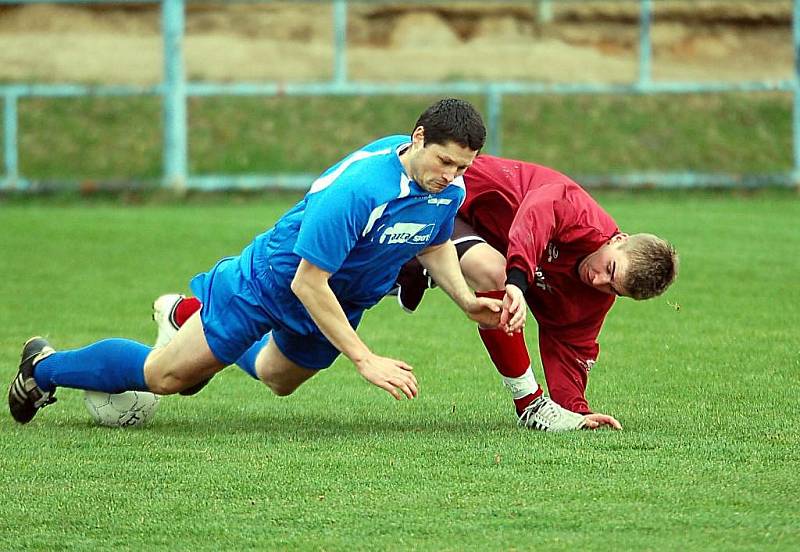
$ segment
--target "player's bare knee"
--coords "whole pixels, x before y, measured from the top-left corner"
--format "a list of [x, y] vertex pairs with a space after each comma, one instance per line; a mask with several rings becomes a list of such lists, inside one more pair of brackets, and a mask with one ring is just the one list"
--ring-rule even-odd
[[500, 266], [494, 265], [483, 266], [480, 272], [471, 275], [471, 283], [475, 291], [482, 292], [497, 290], [503, 290], [505, 287], [506, 274], [505, 269], [505, 265]]
[[166, 377], [156, 378], [156, 379], [147, 381], [147, 386], [151, 392], [160, 395], [171, 395], [177, 393], [190, 386], [175, 378]]
[[263, 379], [264, 382], [276, 396], [287, 396], [292, 394], [297, 388], [297, 386], [283, 382], [270, 379]]

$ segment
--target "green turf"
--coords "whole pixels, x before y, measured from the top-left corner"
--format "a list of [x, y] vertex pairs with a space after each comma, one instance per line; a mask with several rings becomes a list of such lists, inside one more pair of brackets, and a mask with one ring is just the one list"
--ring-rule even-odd
[[[600, 198], [625, 229], [654, 231], [675, 241], [683, 257], [682, 275], [665, 297], [647, 302], [619, 301], [601, 334], [602, 357], [592, 373], [588, 396], [596, 409], [618, 416], [625, 430], [551, 435], [517, 429], [504, 392], [470, 323], [437, 292], [431, 293], [415, 316], [405, 315], [389, 300], [367, 313], [360, 334], [376, 352], [405, 359], [414, 365], [421, 385], [419, 399], [398, 403], [364, 381], [342, 360], [290, 397], [277, 398], [233, 367], [220, 374], [198, 397], [165, 397], [151, 426], [135, 431], [92, 427], [78, 391], [59, 390], [59, 403], [43, 411], [29, 426], [17, 427], [6, 412], [0, 416], [0, 550], [385, 550], [788, 550], [800, 547], [797, 519], [800, 443], [793, 421], [800, 389], [798, 261], [800, 204], [794, 194], [769, 192], [746, 197], [716, 194], [603, 193]], [[153, 341], [150, 302], [163, 291], [185, 291], [187, 277], [240, 248], [290, 204], [257, 195], [246, 199], [135, 206], [22, 201], [0, 206], [0, 380], [11, 380], [22, 340], [42, 332], [59, 348], [76, 347], [109, 335]]]
[[[637, 171], [684, 171], [746, 173], [786, 172], [792, 168], [791, 123], [791, 98], [789, 94], [766, 93], [758, 94], [627, 96], [510, 96], [503, 101], [502, 155], [534, 161], [574, 174], [604, 174]], [[409, 133], [418, 114], [434, 97], [247, 98], [215, 97], [190, 99], [189, 106], [189, 167], [191, 174], [319, 172], [365, 142], [386, 134]], [[98, 97], [70, 99], [22, 99], [19, 104], [19, 159], [21, 175], [34, 180], [94, 179], [157, 180], [162, 173], [161, 107], [158, 97], [124, 98]], [[486, 114], [484, 97], [469, 98]]]

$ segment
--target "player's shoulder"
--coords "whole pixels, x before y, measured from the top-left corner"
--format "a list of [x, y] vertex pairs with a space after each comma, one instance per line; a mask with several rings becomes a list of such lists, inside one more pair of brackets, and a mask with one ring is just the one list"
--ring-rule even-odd
[[397, 172], [401, 167], [397, 151], [402, 144], [410, 143], [410, 136], [396, 135], [382, 138], [367, 144], [349, 155], [331, 169], [345, 174], [357, 174], [369, 171], [382, 171]]
[[363, 146], [360, 150], [368, 152], [376, 152], [383, 153], [387, 151], [392, 152], [400, 146], [411, 142], [410, 136], [406, 135], [390, 135], [378, 139]]
[[348, 155], [325, 171], [312, 187], [319, 187], [323, 182], [326, 186], [334, 181], [354, 175], [358, 175], [364, 172], [385, 166], [387, 169], [396, 171], [400, 165], [397, 150], [399, 146], [410, 141], [409, 136], [397, 135], [395, 136], [388, 136], [369, 143]]
[[398, 188], [404, 171], [400, 162], [397, 151], [400, 146], [410, 142], [410, 137], [405, 135], [395, 135], [381, 138], [366, 145], [352, 153], [326, 171], [312, 184], [309, 194], [314, 194], [324, 190], [330, 193], [364, 199], [372, 197], [376, 199], [391, 198]]

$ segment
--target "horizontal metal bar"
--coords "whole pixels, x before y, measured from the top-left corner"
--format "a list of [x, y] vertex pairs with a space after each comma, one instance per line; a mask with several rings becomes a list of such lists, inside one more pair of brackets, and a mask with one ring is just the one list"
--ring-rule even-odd
[[[128, 4], [138, 5], [145, 4], [158, 4], [163, 0], [0, 0], [0, 5], [9, 4], [74, 4], [78, 5], [97, 4], [101, 5]], [[287, 2], [284, 0], [186, 0], [192, 4], [202, 5], [239, 4], [265, 4]], [[596, 3], [605, 2], [609, 0], [545, 0], [546, 2], [556, 4]], [[346, 0], [351, 4], [398, 4], [397, 0]], [[333, 0], [293, 0], [293, 3], [310, 4], [328, 4]], [[717, 3], [737, 3], [753, 2], [754, 0], [706, 0], [706, 2]], [[454, 0], [424, 0], [428, 4], [452, 4]], [[487, 0], [461, 0], [461, 3], [485, 4]], [[787, 0], [755, 0], [758, 3], [781, 3]], [[613, 0], [617, 3], [626, 4], [637, 3], [641, 0]], [[509, 3], [530, 4], [531, 0], [510, 0]], [[653, 0], [658, 3], [671, 1], [669, 0]]]
[[13, 176], [6, 174], [0, 181], [0, 192], [7, 191], [12, 191], [16, 192], [27, 191], [31, 189], [31, 183], [27, 179], [20, 177], [14, 178]]
[[10, 93], [20, 97], [68, 97], [91, 96], [123, 96], [146, 95], [159, 95], [163, 93], [163, 85], [144, 86], [122, 85], [86, 85], [63, 83], [59, 84], [24, 84], [0, 85], [0, 94]]
[[[378, 95], [495, 94], [506, 95], [581, 94], [592, 95], [619, 94], [687, 94], [745, 92], [794, 91], [797, 84], [793, 79], [765, 81], [713, 81], [705, 82], [655, 81], [644, 85], [639, 83], [621, 84], [577, 83], [493, 82], [460, 81], [443, 83], [417, 82], [389, 83], [362, 82], [252, 83], [208, 83], [188, 82], [186, 86], [187, 96], [229, 95], [234, 96], [336, 96]], [[10, 93], [19, 97], [60, 97], [160, 95], [165, 91], [163, 85], [143, 86], [114, 85], [44, 84], [16, 85], [0, 85], [0, 95]]]
[[[114, 4], [147, 4], [149, 3], [156, 4], [160, 2], [160, 0], [0, 0], [0, 5], [7, 4], [74, 4], [79, 5], [96, 4], [100, 5], [107, 4], [113, 5]], [[560, 2], [564, 0], [556, 0]]]
[[792, 79], [768, 81], [712, 81], [706, 82], [656, 81], [645, 84], [551, 83], [496, 81], [490, 83], [473, 81], [461, 81], [442, 83], [418, 82], [386, 83], [364, 82], [333, 83], [323, 82], [295, 83], [187, 83], [187, 93], [192, 96], [219, 95], [256, 95], [279, 96], [332, 95], [431, 95], [447, 93], [468, 94], [505, 94], [510, 95], [567, 94], [665, 94], [778, 91], [794, 91], [795, 83]]
[[779, 186], [790, 187], [797, 187], [800, 183], [792, 172], [788, 172], [765, 174], [736, 174], [680, 172], [633, 172], [624, 174], [594, 175], [575, 176], [575, 180], [585, 187], [598, 187], [607, 186], [619, 188], [635, 188], [639, 189], [656, 188], [695, 188], [699, 187], [718, 188], [758, 188]]
[[[792, 187], [800, 184], [795, 178], [791, 171], [779, 173], [765, 174], [739, 174], [676, 172], [636, 172], [621, 174], [611, 174], [579, 175], [575, 177], [576, 181], [588, 187], [611, 186], [625, 188], [677, 188], [710, 187], [753, 188], [776, 186]], [[307, 190], [318, 175], [312, 174], [271, 174], [257, 175], [214, 175], [188, 176], [188, 187], [192, 189], [210, 190], [221, 189], [280, 189]]]
[[[628, 189], [747, 188], [752, 189], [770, 187], [800, 187], [800, 174], [794, 175], [792, 171], [778, 173], [746, 175], [715, 173], [659, 172], [635, 172], [623, 174], [572, 175], [574, 179], [586, 188], [610, 187]], [[227, 190], [258, 191], [263, 190], [289, 190], [303, 192], [307, 190], [318, 174], [286, 173], [282, 174], [213, 175], [202, 175], [188, 176], [187, 189], [204, 191]], [[92, 179], [88, 180], [54, 180], [40, 181], [20, 178], [13, 183], [0, 181], [0, 193], [4, 191], [22, 192], [79, 191], [90, 193], [96, 191], [159, 190], [158, 182]]]
[[270, 189], [303, 190], [307, 190], [319, 174], [286, 173], [288, 174], [238, 175], [211, 175], [189, 176], [187, 180], [187, 185], [189, 189], [206, 190], [231, 189], [247, 190]]

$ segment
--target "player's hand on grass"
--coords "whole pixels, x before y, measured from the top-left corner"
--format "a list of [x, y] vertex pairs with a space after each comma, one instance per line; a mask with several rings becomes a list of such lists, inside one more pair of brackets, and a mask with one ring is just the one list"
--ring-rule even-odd
[[621, 430], [622, 428], [621, 423], [611, 416], [603, 414], [596, 413], [594, 414], [585, 415], [586, 422], [585, 429], [592, 429], [590, 430], [598, 429], [602, 427], [609, 427], [612, 429]]
[[391, 394], [395, 399], [400, 400], [404, 394], [410, 400], [418, 395], [417, 381], [411, 366], [402, 361], [380, 356], [370, 353], [368, 357], [354, 363], [359, 372], [367, 381]]
[[502, 311], [500, 317], [500, 328], [510, 335], [522, 331], [525, 325], [527, 310], [526, 304], [522, 290], [514, 284], [508, 284], [505, 288], [505, 294], [502, 304]]
[[490, 328], [494, 328], [499, 327], [502, 308], [502, 303], [500, 300], [486, 297], [476, 297], [474, 301], [467, 305], [464, 310], [468, 317], [479, 324], [481, 327]]

